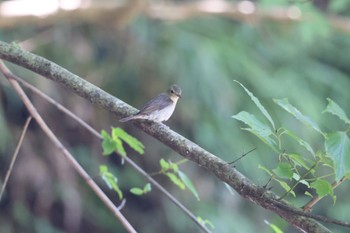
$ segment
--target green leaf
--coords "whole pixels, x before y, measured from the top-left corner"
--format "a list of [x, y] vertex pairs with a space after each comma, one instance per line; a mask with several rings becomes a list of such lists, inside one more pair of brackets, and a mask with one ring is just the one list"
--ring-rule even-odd
[[350, 172], [350, 141], [346, 133], [347, 132], [334, 132], [336, 133], [327, 134], [326, 136], [325, 145], [327, 154], [331, 157], [334, 163], [335, 174], [337, 182], [339, 180], [349, 172]]
[[274, 174], [269, 170], [269, 169], [264, 166], [259, 164], [258, 167], [260, 169], [261, 169], [267, 173], [271, 176]]
[[319, 197], [322, 197], [328, 195], [328, 194], [333, 195], [333, 190], [331, 184], [327, 181], [322, 179], [318, 179], [310, 184], [311, 187], [315, 189]]
[[113, 174], [108, 171], [108, 167], [104, 165], [101, 165], [100, 168], [100, 175], [103, 180], [110, 189], [112, 189], [118, 193], [119, 199], [121, 199], [123, 198], [123, 194], [119, 187], [117, 183], [118, 181], [117, 176], [116, 178]]
[[105, 165], [101, 165], [99, 167], [100, 171], [100, 175], [101, 174], [108, 172], [108, 167]]
[[264, 220], [265, 224], [266, 224], [271, 227], [272, 230], [276, 233], [283, 233], [283, 232], [280, 228], [275, 225], [271, 223], [266, 220]]
[[133, 187], [135, 188], [131, 188], [130, 191], [132, 193], [139, 196], [144, 194], [144, 190], [137, 187]]
[[147, 193], [151, 191], [152, 190], [151, 185], [152, 184], [148, 183], [144, 186], [143, 192], [144, 190], [144, 193]]
[[266, 118], [268, 119], [271, 124], [273, 128], [274, 129], [275, 129], [275, 125], [270, 115], [265, 108], [260, 102], [258, 98], [257, 98], [242, 84], [236, 80], [233, 80], [236, 82], [241, 86], [250, 97], [255, 104]]
[[130, 147], [140, 154], [144, 154], [144, 145], [138, 140], [130, 135], [122, 129], [120, 128], [112, 128], [112, 138], [115, 139], [119, 138], [129, 145]]
[[111, 137], [105, 130], [102, 130], [101, 133], [101, 135], [103, 139], [102, 143], [103, 153], [104, 156], [112, 154], [117, 148], [117, 144], [116, 143]]
[[346, 115], [346, 114], [342, 108], [332, 100], [329, 98], [327, 98], [328, 102], [328, 104], [326, 108], [323, 112], [323, 113], [326, 112], [337, 116], [347, 124], [349, 125], [350, 123], [350, 121]]
[[161, 159], [160, 160], [160, 164], [162, 171], [167, 171], [168, 170], [170, 166], [168, 162], [166, 162], [163, 158]]
[[310, 167], [305, 163], [307, 162], [311, 164], [312, 161], [305, 158], [304, 157], [304, 156], [297, 154], [288, 154], [289, 159], [293, 161], [295, 164], [300, 166], [306, 169], [307, 170], [309, 170]]
[[250, 128], [242, 128], [252, 133], [258, 137], [265, 143], [275, 150], [277, 152], [276, 146], [276, 142], [270, 138], [270, 135], [272, 135], [272, 132], [269, 126], [261, 122], [253, 115], [247, 112], [243, 111], [242, 111], [232, 117], [247, 124]]
[[315, 153], [309, 143], [308, 143], [299, 137], [295, 135], [295, 134], [288, 130], [284, 129], [284, 131], [287, 135], [291, 137], [295, 140], [308, 151], [315, 157]]
[[185, 186], [186, 187], [184, 183], [174, 174], [169, 172], [165, 173], [165, 175], [169, 177], [169, 178], [174, 184], [180, 188], [180, 189], [185, 190]]
[[281, 178], [291, 179], [293, 176], [293, 170], [292, 166], [288, 163], [287, 163], [282, 162], [278, 164], [278, 165], [273, 171], [276, 175], [277, 176]]
[[316, 123], [309, 117], [302, 114], [299, 110], [289, 103], [288, 99], [286, 98], [282, 99], [274, 99], [274, 102], [291, 114], [297, 119], [302, 122], [302, 123], [311, 127], [318, 132], [323, 135], [325, 135], [324, 134]]
[[211, 229], [215, 229], [215, 228], [214, 224], [210, 221], [206, 219], [204, 220], [199, 216], [197, 216], [197, 221], [202, 224], [204, 225], [208, 225]]
[[116, 149], [119, 154], [124, 157], [128, 156], [127, 155], [125, 150], [122, 144], [122, 142], [119, 138], [115, 138], [113, 139], [116, 144]]
[[194, 186], [191, 181], [187, 176], [186, 174], [179, 170], [178, 173], [178, 174], [180, 178], [186, 186], [192, 193], [196, 198], [199, 202], [200, 200], [199, 196]]
[[291, 187], [285, 182], [280, 180], [276, 180], [281, 186], [284, 190], [288, 192], [294, 197], [296, 197], [295, 193], [292, 189], [291, 191]]
[[311, 197], [311, 198], [315, 198], [314, 197], [310, 192], [306, 191], [305, 192], [304, 194]]

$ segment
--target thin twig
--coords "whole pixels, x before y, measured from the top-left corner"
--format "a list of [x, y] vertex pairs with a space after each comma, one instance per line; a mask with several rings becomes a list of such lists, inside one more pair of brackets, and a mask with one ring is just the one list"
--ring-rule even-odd
[[21, 87], [16, 80], [12, 78], [12, 74], [2, 61], [0, 59], [0, 69], [4, 75], [8, 80], [13, 88], [17, 93], [23, 102], [27, 109], [38, 124], [48, 137], [66, 157], [73, 167], [78, 173], [87, 183], [97, 195], [104, 203], [114, 214], [128, 232], [132, 233], [136, 233], [136, 231], [133, 227], [118, 209], [113, 203], [99, 187], [89, 176], [88, 174], [81, 166], [64, 146], [53, 133], [39, 114]]
[[15, 151], [12, 158], [8, 171], [7, 171], [3, 185], [1, 189], [0, 196], [0, 202], [2, 198], [2, 196], [3, 194], [7, 184], [9, 178], [11, 173], [16, 159], [18, 155], [19, 150], [23, 142], [23, 140], [29, 125], [33, 117], [29, 116], [26, 121], [21, 134], [18, 142], [16, 146]]
[[[323, 198], [324, 197], [317, 196], [315, 197], [309, 202], [305, 205], [304, 204], [303, 210], [309, 212], [310, 212], [313, 206]], [[347, 180], [347, 177], [345, 176], [343, 177], [338, 181], [333, 182], [332, 184], [332, 188], [333, 190], [342, 183], [346, 180]]]
[[[92, 127], [68, 109], [64, 107], [64, 106], [57, 102], [37, 88], [22, 79], [11, 73], [11, 77], [47, 101], [55, 106], [59, 110], [66, 114], [74, 120], [83, 127], [93, 134], [96, 138], [102, 139], [101, 135]], [[186, 214], [205, 232], [211, 232], [208, 228], [197, 220], [196, 216], [192, 213], [180, 202], [171, 194], [156, 181], [139, 166], [134, 162], [130, 158], [126, 157], [126, 161], [130, 165], [147, 179], [177, 206]], [[188, 161], [188, 159], [183, 159], [178, 162], [179, 164]], [[123, 208], [123, 202], [118, 208], [119, 209], [121, 205]]]
[[244, 157], [251, 152], [257, 149], [255, 148], [254, 148], [249, 151], [243, 154], [238, 158], [233, 161], [228, 163], [229, 165], [230, 163], [230, 165], [235, 163]]

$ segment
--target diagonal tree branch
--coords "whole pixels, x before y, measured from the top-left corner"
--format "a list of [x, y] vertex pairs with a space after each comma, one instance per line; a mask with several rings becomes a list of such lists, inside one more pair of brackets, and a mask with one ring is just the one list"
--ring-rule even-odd
[[[211, 172], [222, 181], [228, 184], [238, 192], [243, 197], [261, 206], [266, 209], [273, 211], [298, 229], [304, 232], [331, 232], [315, 220], [311, 219], [309, 213], [306, 213], [282, 200], [280, 202], [276, 195], [256, 185], [227, 163], [216, 156], [205, 150], [196, 144], [173, 131], [163, 124], [135, 122], [134, 125], [150, 135], [154, 137], [186, 158], [193, 161]], [[18, 46], [0, 42], [0, 58], [4, 59], [33, 71], [63, 85], [77, 94], [95, 104], [108, 110], [119, 116], [124, 117], [136, 112], [136, 109], [128, 105], [122, 101], [108, 94], [97, 87], [73, 74], [65, 69], [46, 59], [28, 52], [21, 50]]]
[[[41, 97], [53, 105], [65, 114], [66, 114], [74, 120], [78, 122], [82, 127], [86, 129], [96, 137], [101, 140], [104, 138], [100, 135], [97, 131], [84, 121], [69, 110], [63, 106], [52, 99], [52, 98], [45, 94], [35, 87], [18, 77], [12, 73], [10, 73], [11, 78], [15, 80]], [[176, 205], [185, 213], [205, 232], [210, 233], [211, 231], [203, 224], [198, 221], [197, 217], [170, 193], [139, 166], [131, 159], [129, 157], [125, 157], [126, 162], [142, 175], [149, 181], [157, 188]], [[124, 200], [121, 205], [124, 206], [125, 202], [125, 198]], [[118, 209], [122, 209], [119, 206]]]
[[49, 138], [62, 153], [78, 173], [86, 182], [101, 200], [113, 213], [123, 226], [129, 233], [137, 233], [133, 227], [119, 210], [114, 204], [99, 187], [90, 177], [88, 174], [81, 166], [64, 146], [53, 133], [39, 114], [17, 81], [12, 78], [10, 72], [0, 59], [0, 70], [8, 80], [13, 88], [19, 96], [29, 112]]

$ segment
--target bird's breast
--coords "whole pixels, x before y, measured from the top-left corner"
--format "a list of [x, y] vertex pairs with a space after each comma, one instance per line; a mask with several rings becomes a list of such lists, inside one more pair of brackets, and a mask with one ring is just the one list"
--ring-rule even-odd
[[165, 121], [169, 119], [173, 113], [176, 105], [176, 103], [172, 103], [172, 104], [164, 108], [157, 111], [156, 111], [149, 116], [152, 120], [159, 122], [161, 122]]

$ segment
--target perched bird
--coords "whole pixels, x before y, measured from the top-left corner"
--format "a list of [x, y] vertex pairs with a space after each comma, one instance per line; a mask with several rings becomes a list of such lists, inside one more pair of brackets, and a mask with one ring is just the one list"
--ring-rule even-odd
[[174, 84], [169, 89], [167, 93], [162, 93], [153, 99], [147, 102], [139, 112], [135, 115], [120, 119], [120, 122], [126, 122], [130, 120], [143, 119], [158, 122], [162, 122], [168, 120], [171, 116], [174, 111], [177, 102], [179, 98], [181, 98], [181, 91], [180, 87]]

